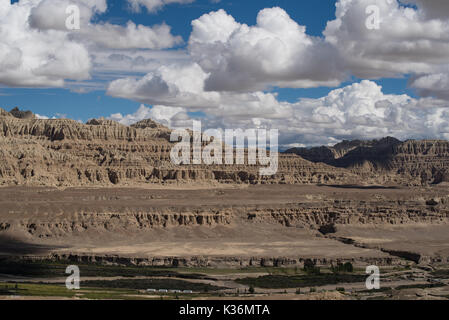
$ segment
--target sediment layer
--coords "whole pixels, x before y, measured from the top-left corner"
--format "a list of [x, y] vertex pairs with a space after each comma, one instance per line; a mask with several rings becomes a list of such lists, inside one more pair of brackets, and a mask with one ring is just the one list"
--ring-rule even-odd
[[[436, 226], [449, 230], [449, 195], [444, 188], [433, 187], [428, 189], [378, 189], [313, 186], [266, 185], [224, 189], [220, 188], [196, 190], [115, 188], [111, 189], [92, 189], [74, 188], [66, 189], [13, 187], [0, 189], [0, 237], [17, 241], [16, 248], [29, 248], [27, 255], [33, 256], [33, 249], [41, 253], [34, 256], [76, 259], [100, 260], [105, 262], [124, 259], [130, 263], [153, 265], [172, 265], [177, 263], [184, 266], [223, 265], [227, 263], [231, 266], [270, 265], [300, 265], [304, 259], [313, 259], [322, 264], [340, 261], [352, 261], [362, 264], [371, 261], [393, 264], [411, 260], [395, 253], [401, 250], [380, 245], [370, 246], [339, 232], [353, 228], [381, 228]], [[445, 251], [430, 255], [417, 253], [419, 262], [426, 257], [442, 261], [449, 257], [449, 252]], [[14, 254], [21, 255], [20, 250], [15, 248]], [[402, 250], [412, 256], [411, 251]]]

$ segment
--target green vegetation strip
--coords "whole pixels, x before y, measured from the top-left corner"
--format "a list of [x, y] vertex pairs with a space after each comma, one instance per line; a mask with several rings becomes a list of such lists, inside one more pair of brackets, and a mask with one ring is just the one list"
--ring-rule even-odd
[[67, 263], [60, 262], [42, 261], [38, 262], [24, 261], [0, 261], [0, 274], [4, 274], [16, 276], [48, 278], [63, 277], [67, 276], [65, 272], [67, 266], [71, 264], [76, 264], [80, 269], [82, 277], [156, 277], [161, 276], [194, 279], [214, 280], [203, 274], [189, 273], [183, 274], [179, 272], [174, 268], [165, 268], [115, 265], [89, 264], [82, 264], [66, 262]]
[[160, 290], [158, 289], [175, 290], [190, 290], [196, 292], [207, 292], [220, 290], [225, 288], [214, 286], [209, 284], [201, 283], [196, 283], [185, 281], [173, 279], [123, 279], [119, 280], [101, 280], [81, 281], [81, 287], [109, 288], [123, 288], [143, 290], [148, 289], [153, 289]]
[[137, 290], [121, 289], [112, 289], [104, 290], [106, 289], [87, 288], [80, 290], [68, 290], [65, 285], [53, 284], [37, 284], [21, 283], [17, 284], [9, 283], [2, 283], [0, 286], [0, 295], [16, 296], [35, 297], [58, 298], [63, 298], [72, 299], [76, 298], [83, 299], [134, 299], [139, 298], [139, 293]]
[[365, 275], [344, 274], [338, 274], [332, 273], [326, 274], [316, 274], [300, 276], [269, 275], [256, 278], [247, 278], [237, 279], [236, 282], [245, 285], [268, 289], [273, 289], [294, 288], [329, 285], [341, 283], [352, 283], [363, 282], [367, 279]]

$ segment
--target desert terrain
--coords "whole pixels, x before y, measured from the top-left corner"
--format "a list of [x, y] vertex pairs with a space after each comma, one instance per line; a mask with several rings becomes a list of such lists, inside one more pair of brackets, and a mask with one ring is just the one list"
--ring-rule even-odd
[[[148, 119], [130, 127], [107, 120], [97, 119], [84, 124], [69, 120], [38, 120], [32, 114], [16, 110], [10, 113], [0, 109], [0, 277], [5, 297], [31, 296], [43, 298], [45, 292], [54, 292], [49, 296], [76, 298], [75, 294], [60, 291], [66, 265], [79, 264], [85, 285], [96, 292], [78, 293], [80, 298], [104, 297], [111, 294], [116, 298], [179, 298], [178, 287], [188, 291], [183, 298], [332, 299], [360, 299], [377, 298], [407, 299], [448, 298], [449, 292], [447, 285], [449, 260], [449, 141], [402, 141], [392, 138], [370, 141], [345, 141], [333, 147], [289, 150], [279, 155], [279, 172], [271, 177], [258, 176], [258, 166], [198, 166], [190, 165], [174, 166], [170, 161], [170, 130]], [[378, 265], [382, 271], [382, 291], [365, 292], [365, 266]], [[147, 293], [152, 288], [169, 292]]]

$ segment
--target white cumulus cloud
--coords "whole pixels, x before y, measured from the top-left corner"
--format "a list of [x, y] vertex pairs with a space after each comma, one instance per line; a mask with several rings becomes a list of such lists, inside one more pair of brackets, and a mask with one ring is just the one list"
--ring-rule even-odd
[[447, 19], [449, 16], [449, 2], [446, 0], [404, 0], [401, 2], [417, 5], [423, 12], [427, 18]]
[[126, 26], [115, 25], [107, 23], [105, 24], [90, 25], [80, 30], [82, 32], [74, 33], [73, 36], [80, 41], [88, 41], [92, 42], [96, 45], [111, 49], [163, 49], [170, 48], [183, 42], [182, 38], [179, 36], [173, 36], [171, 33], [171, 29], [166, 23], [150, 27], [141, 25], [137, 25], [131, 21], [129, 21]]
[[[395, 0], [339, 0], [336, 5], [336, 19], [328, 23], [324, 33], [326, 41], [337, 48], [344, 62], [343, 67], [359, 78], [376, 78], [400, 76], [410, 74], [432, 73], [449, 63], [449, 25], [447, 18], [443, 20], [428, 18], [422, 10], [403, 6]], [[379, 20], [379, 29], [368, 28], [365, 24], [373, 13], [367, 14], [367, 7], [375, 5], [379, 10], [379, 14], [372, 17]]]
[[128, 0], [129, 4], [131, 5], [132, 9], [139, 12], [141, 7], [145, 7], [148, 11], [149, 12], [155, 12], [167, 5], [176, 3], [181, 4], [187, 4], [192, 3], [196, 0]]
[[281, 8], [276, 7], [260, 11], [257, 17], [257, 23], [254, 27], [239, 23], [223, 10], [206, 14], [192, 22], [193, 29], [189, 42], [189, 51], [192, 59], [200, 65], [210, 75], [206, 82], [206, 91], [239, 91], [258, 90], [273, 86], [300, 88], [322, 86], [335, 86], [346, 76], [338, 66], [337, 53], [332, 46], [320, 39], [308, 36], [305, 27], [298, 24]]
[[170, 66], [163, 66], [141, 78], [134, 78], [130, 77], [116, 80], [110, 83], [107, 93], [112, 96], [136, 100], [143, 103], [155, 105], [159, 104], [164, 105], [197, 108], [209, 108], [217, 106], [220, 95], [215, 92], [204, 92], [204, 82], [208, 75], [197, 65], [193, 64], [181, 65], [177, 64]]
[[[326, 144], [333, 144], [344, 139], [372, 139], [393, 136], [401, 139], [418, 138], [434, 138], [449, 139], [449, 108], [445, 102], [431, 98], [415, 99], [407, 95], [383, 94], [382, 87], [371, 81], [365, 80], [342, 88], [330, 91], [328, 95], [315, 99], [303, 98], [294, 103], [279, 101], [275, 95], [261, 92], [255, 92], [251, 94], [231, 94], [227, 93], [220, 96], [220, 104], [216, 107], [207, 110], [207, 116], [202, 119], [204, 128], [261, 128], [278, 129], [280, 133], [280, 144], [286, 147], [294, 145], [301, 145], [308, 146]], [[138, 114], [115, 117], [119, 122], [122, 118], [127, 121], [153, 117], [139, 109]], [[176, 107], [171, 113], [168, 105], [162, 109], [170, 118], [176, 115], [185, 114], [186, 108]], [[181, 117], [183, 127], [188, 123], [189, 117], [185, 118]], [[169, 122], [172, 127], [175, 122]]]
[[[87, 89], [93, 84], [85, 81], [93, 78], [98, 81], [98, 75], [95, 68], [108, 69], [112, 72], [120, 73], [127, 72], [121, 64], [115, 70], [116, 60], [108, 58], [113, 56], [114, 50], [122, 50], [120, 54], [126, 56], [130, 59], [135, 59], [134, 64], [147, 71], [161, 64], [144, 57], [149, 55], [146, 51], [136, 55], [136, 51], [158, 50], [172, 47], [182, 43], [182, 38], [171, 35], [171, 28], [165, 24], [157, 25], [152, 27], [137, 25], [131, 21], [124, 26], [107, 23], [93, 23], [92, 18], [107, 11], [107, 0], [21, 0], [13, 4], [8, 0], [0, 0], [0, 84], [16, 87], [61, 87], [66, 85], [66, 80], [76, 81], [78, 87], [82, 87], [84, 82]], [[77, 6], [80, 10], [80, 30], [67, 30], [66, 21], [69, 16], [65, 9], [73, 5]], [[147, 64], [146, 68], [140, 65]]]
[[88, 79], [91, 66], [88, 50], [81, 44], [69, 40], [66, 33], [53, 30], [42, 32], [38, 30], [31, 28], [27, 22], [31, 11], [38, 2], [34, 1], [23, 1], [13, 4], [8, 0], [0, 0], [0, 83], [9, 86], [63, 86], [65, 79], [83, 80]]
[[168, 127], [172, 127], [174, 122], [178, 119], [187, 116], [182, 108], [177, 108], [161, 106], [146, 107], [143, 103], [134, 114], [123, 115], [120, 113], [113, 114], [108, 117], [108, 119], [113, 120], [125, 125], [130, 125], [146, 119], [151, 119], [155, 121]]

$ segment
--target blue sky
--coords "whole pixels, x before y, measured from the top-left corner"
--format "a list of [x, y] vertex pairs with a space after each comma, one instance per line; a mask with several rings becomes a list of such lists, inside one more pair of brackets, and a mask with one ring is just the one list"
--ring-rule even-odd
[[[218, 3], [213, 3], [209, 0], [199, 0], [190, 4], [172, 4], [167, 6], [155, 13], [148, 13], [145, 9], [134, 13], [124, 1], [109, 0], [107, 13], [96, 16], [95, 22], [107, 22], [124, 25], [129, 19], [139, 24], [150, 26], [164, 22], [172, 27], [172, 34], [181, 36], [186, 43], [192, 30], [191, 21], [206, 13], [223, 8], [239, 22], [254, 25], [256, 21], [257, 13], [264, 8], [278, 6], [286, 10], [293, 20], [307, 27], [307, 34], [314, 36], [321, 36], [327, 22], [335, 18], [335, 1], [331, 0], [310, 1], [274, 0], [255, 0], [235, 1], [223, 0]], [[85, 93], [78, 93], [62, 88], [10, 88], [2, 86], [0, 90], [0, 106], [8, 110], [16, 106], [40, 114], [52, 116], [63, 116], [84, 121], [94, 117], [107, 116], [114, 113], [120, 113], [125, 114], [134, 112], [139, 106], [139, 102], [106, 96], [104, 91], [96, 91]], [[318, 98], [324, 96], [331, 90], [336, 88], [319, 87], [308, 89], [292, 89], [284, 88], [271, 90], [278, 93], [279, 100], [293, 102], [303, 97], [312, 98]], [[413, 91], [407, 88], [407, 79], [387, 79], [375, 80], [378, 84], [382, 85], [385, 93], [407, 94], [414, 96]], [[184, 45], [170, 50], [183, 49]], [[347, 85], [352, 82], [345, 82], [341, 86]], [[355, 77], [352, 81], [359, 81]]]
[[[280, 145], [287, 147], [332, 144], [351, 139], [376, 139], [391, 135], [399, 139], [449, 139], [449, 1], [401, 0], [328, 0], [313, 1], [285, 0], [37, 0], [20, 0], [13, 3], [3, 0], [0, 4], [0, 106], [8, 110], [17, 107], [34, 112], [42, 117], [68, 118], [83, 121], [93, 118], [103, 117], [128, 125], [144, 119], [151, 118], [169, 127], [190, 127], [193, 119], [201, 118], [204, 128], [270, 128], [280, 130]], [[67, 9], [74, 4], [80, 11], [79, 28], [67, 24]]]

